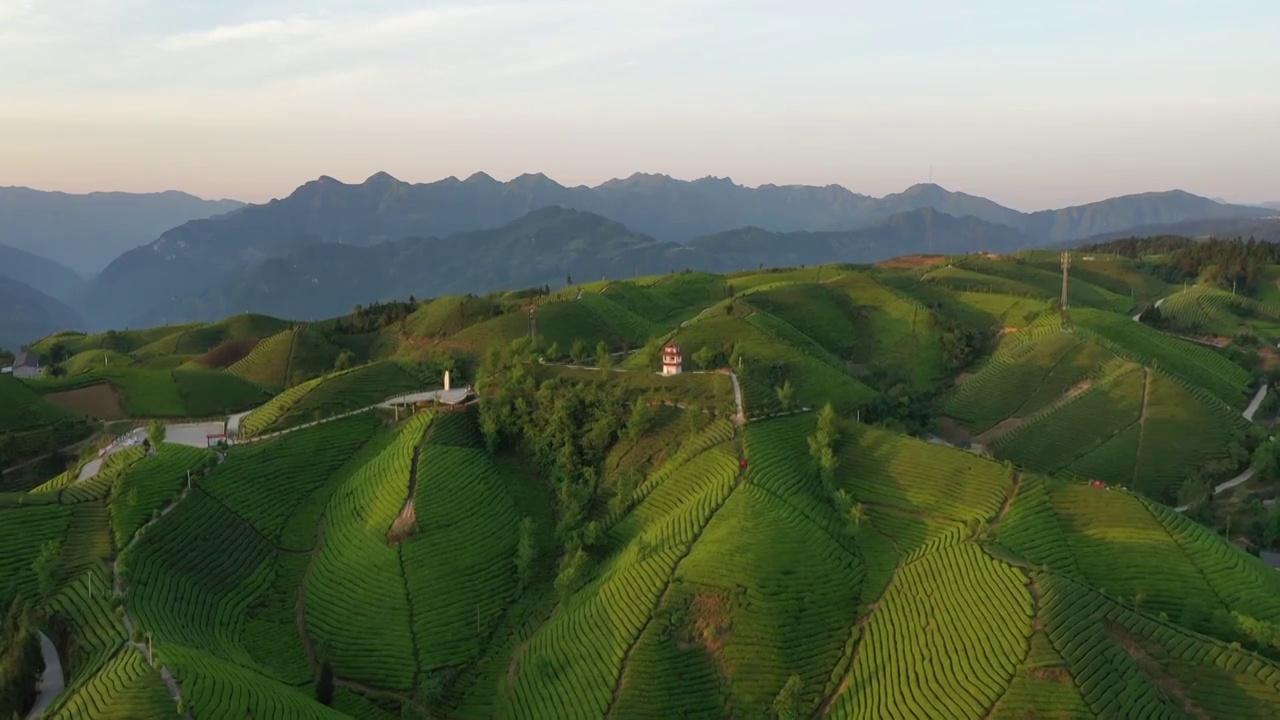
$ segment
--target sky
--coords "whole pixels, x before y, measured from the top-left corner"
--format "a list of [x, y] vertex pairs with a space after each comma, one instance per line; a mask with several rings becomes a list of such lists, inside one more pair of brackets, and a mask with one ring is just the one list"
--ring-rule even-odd
[[0, 0], [0, 184], [73, 192], [183, 190], [206, 197], [264, 201], [324, 174], [355, 183], [380, 170], [415, 183], [483, 171], [502, 179], [540, 171], [565, 184], [592, 184], [641, 171], [692, 179], [714, 174], [744, 184], [837, 184], [877, 196], [928, 180], [1025, 210], [1061, 207], [1128, 193], [1178, 188], [1241, 202], [1280, 200], [1280, 3], [1275, 0], [967, 0], [475, 0], [471, 2], [244, 0]]

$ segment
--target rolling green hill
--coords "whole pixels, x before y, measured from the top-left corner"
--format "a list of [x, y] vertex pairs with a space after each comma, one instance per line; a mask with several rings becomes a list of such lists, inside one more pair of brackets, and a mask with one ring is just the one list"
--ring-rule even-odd
[[[222, 333], [187, 327], [155, 338], [141, 330], [121, 349], [85, 347], [67, 361], [78, 373], [28, 382], [0, 377], [0, 438], [64, 425], [70, 416], [46, 400], [107, 385], [126, 409], [220, 416], [243, 405], [241, 441], [221, 450], [165, 444], [113, 453], [82, 483], [79, 463], [28, 492], [0, 493], [0, 606], [27, 598], [63, 660], [68, 688], [52, 701], [49, 717], [504, 718], [783, 718], [1270, 717], [1280, 712], [1280, 572], [1172, 507], [1189, 475], [1236, 474], [1265, 434], [1240, 414], [1260, 377], [1219, 353], [1121, 315], [1164, 287], [1128, 260], [1108, 260], [1066, 315], [1052, 308], [1051, 269], [1033, 256], [1020, 262], [972, 257], [929, 267], [825, 267], [716, 275], [681, 273], [619, 282], [378, 306], [318, 324], [278, 329], [227, 369], [153, 366], [276, 328], [268, 322]], [[433, 388], [444, 367], [473, 382], [479, 397], [463, 407], [353, 412], [401, 392]], [[684, 349], [684, 373], [661, 377], [656, 352], [672, 339]], [[968, 451], [904, 434], [961, 433], [981, 446]], [[1230, 532], [1266, 546], [1276, 539], [1239, 525]], [[1248, 488], [1263, 490], [1275, 481], [1261, 466]]]

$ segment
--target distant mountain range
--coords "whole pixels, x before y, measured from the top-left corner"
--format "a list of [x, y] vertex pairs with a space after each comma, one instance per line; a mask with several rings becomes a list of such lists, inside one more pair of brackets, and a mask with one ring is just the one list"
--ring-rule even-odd
[[[445, 238], [410, 238], [362, 246], [328, 242], [299, 242], [275, 257], [246, 266], [229, 264], [213, 275], [203, 276], [209, 289], [197, 295], [181, 293], [183, 273], [192, 288], [191, 274], [216, 265], [207, 255], [198, 260], [166, 259], [153, 252], [142, 257], [153, 264], [146, 277], [165, 280], [170, 303], [154, 303], [160, 293], [135, 293], [137, 317], [129, 325], [216, 318], [248, 310], [294, 319], [317, 319], [349, 312], [353, 305], [383, 299], [475, 292], [548, 285], [561, 288], [570, 275], [578, 281], [660, 274], [687, 269], [720, 272], [751, 268], [843, 262], [867, 263], [911, 252], [963, 253], [984, 249], [1007, 251], [1028, 246], [1029, 238], [1016, 230], [970, 217], [957, 218], [929, 208], [894, 215], [870, 227], [844, 231], [775, 233], [758, 228], [731, 230], [679, 243], [656, 240], [596, 214], [556, 207], [539, 209], [500, 228], [459, 233]], [[129, 293], [136, 279], [104, 291], [103, 296]]]
[[[103, 327], [220, 316], [226, 311], [273, 311], [252, 301], [293, 308], [292, 317], [317, 316], [332, 305], [283, 298], [282, 278], [299, 275], [323, 292], [344, 281], [340, 274], [306, 273], [312, 261], [322, 267], [378, 265], [400, 252], [421, 260], [404, 266], [424, 268], [415, 276], [403, 269], [403, 289], [422, 295], [502, 287], [546, 280], [532, 270], [546, 265], [606, 267], [621, 255], [644, 254], [658, 271], [685, 266], [722, 270], [744, 265], [877, 260], [905, 253], [966, 248], [1013, 249], [1150, 224], [1205, 217], [1246, 218], [1266, 214], [1264, 209], [1221, 204], [1179, 191], [1128, 196], [1077, 207], [1026, 214], [974, 196], [924, 184], [881, 198], [855, 194], [841, 187], [779, 186], [743, 187], [725, 179], [709, 178], [688, 182], [661, 175], [637, 175], [593, 187], [565, 187], [542, 175], [524, 175], [503, 184], [482, 173], [415, 186], [379, 172], [361, 184], [345, 184], [327, 176], [303, 185], [287, 197], [174, 227], [149, 245], [126, 252], [90, 282], [84, 306], [92, 325]], [[591, 244], [578, 246], [572, 256], [547, 258], [503, 249], [501, 256], [482, 259], [479, 238], [521, 231], [521, 225], [507, 225], [537, 210], [559, 206], [610, 219], [609, 238], [593, 232]], [[466, 243], [470, 260], [449, 273], [435, 273], [455, 252], [445, 243], [426, 240], [476, 232], [453, 239]], [[548, 245], [544, 252], [562, 253], [581, 237], [569, 234]], [[364, 302], [393, 294], [388, 286], [382, 293], [360, 298]], [[393, 243], [366, 255], [355, 249]], [[961, 216], [970, 226], [962, 230], [953, 224]], [[946, 225], [941, 233], [931, 231], [933, 221]], [[529, 221], [539, 226], [547, 218], [535, 215]], [[637, 246], [619, 250], [627, 237]], [[282, 271], [292, 263], [299, 273]], [[932, 210], [913, 219], [911, 212]]]
[[112, 192], [81, 194], [42, 191], [21, 187], [0, 187], [0, 244], [26, 250], [59, 262], [85, 277], [97, 272], [123, 252], [155, 240], [162, 232], [193, 219], [205, 218], [241, 207], [243, 203], [230, 200], [208, 201], [177, 191], [149, 194], [136, 194]]

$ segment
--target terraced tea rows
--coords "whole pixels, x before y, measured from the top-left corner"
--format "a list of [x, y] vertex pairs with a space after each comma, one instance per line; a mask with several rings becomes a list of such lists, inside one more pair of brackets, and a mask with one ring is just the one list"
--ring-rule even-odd
[[144, 525], [153, 513], [175, 499], [188, 482], [188, 472], [197, 473], [213, 457], [210, 451], [181, 445], [165, 444], [156, 455], [141, 459], [124, 472], [117, 475], [112, 486], [111, 518], [115, 547], [124, 547], [138, 529]]
[[377, 420], [368, 414], [347, 418], [250, 445], [235, 446], [226, 460], [202, 484], [202, 488], [212, 497], [237, 514], [271, 542], [286, 545], [289, 549], [300, 550], [310, 547], [312, 529], [305, 532], [303, 544], [299, 547], [296, 540], [283, 538], [282, 533], [296, 509], [363, 445], [371, 439], [378, 425]]
[[[325, 536], [305, 592], [307, 627], [318, 645], [322, 643], [332, 654], [332, 665], [339, 676], [397, 690], [411, 690], [417, 670], [411, 616], [399, 549], [388, 544], [387, 533], [408, 495], [409, 478], [414, 451], [432, 417], [423, 413], [414, 416], [384, 449], [352, 474], [331, 498], [326, 514]], [[378, 625], [371, 626], [359, 621], [358, 617], [378, 617]], [[371, 577], [379, 579], [377, 583], [367, 581]]]
[[658, 604], [680, 562], [708, 522], [732, 490], [737, 464], [733, 454], [719, 446], [693, 460], [680, 474], [681, 482], [666, 482], [654, 490], [630, 516], [609, 533], [625, 548], [595, 574], [584, 590], [574, 594], [528, 644], [521, 657], [519, 672], [513, 683], [509, 714], [513, 717], [599, 717], [608, 711], [627, 658]]
[[[418, 661], [424, 670], [462, 665], [473, 660], [481, 651], [505, 604], [515, 596], [517, 580], [514, 559], [520, 520], [507, 485], [533, 480], [522, 477], [505, 477], [484, 450], [427, 444], [419, 455], [416, 506], [417, 533], [400, 548], [412, 611], [413, 633], [418, 649]], [[474, 516], [474, 508], [486, 508], [482, 519]]]
[[1015, 569], [988, 557], [975, 545], [966, 543], [942, 549], [902, 568], [879, 607], [868, 620], [847, 691], [841, 694], [830, 716], [838, 718], [983, 717], [1011, 684], [1032, 632], [1033, 608], [1025, 577]]

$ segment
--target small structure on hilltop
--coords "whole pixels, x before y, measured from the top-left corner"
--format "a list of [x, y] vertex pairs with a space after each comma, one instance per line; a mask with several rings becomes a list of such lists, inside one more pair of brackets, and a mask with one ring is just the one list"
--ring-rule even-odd
[[662, 350], [662, 376], [668, 376], [679, 375], [682, 371], [682, 361], [683, 361], [681, 348], [673, 341], [665, 345]]
[[20, 352], [15, 359], [11, 371], [14, 376], [20, 378], [35, 378], [40, 376], [41, 372], [41, 368], [39, 358], [36, 354], [28, 352]]

